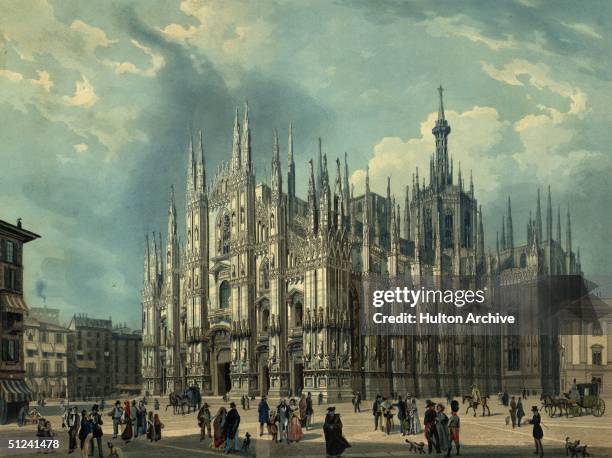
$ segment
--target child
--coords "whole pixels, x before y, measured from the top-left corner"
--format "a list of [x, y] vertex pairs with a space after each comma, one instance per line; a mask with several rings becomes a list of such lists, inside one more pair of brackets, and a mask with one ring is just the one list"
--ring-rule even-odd
[[275, 410], [271, 410], [270, 413], [268, 425], [268, 430], [269, 434], [271, 434], [273, 442], [277, 442], [278, 436], [278, 428], [277, 423], [279, 420], [278, 416]]

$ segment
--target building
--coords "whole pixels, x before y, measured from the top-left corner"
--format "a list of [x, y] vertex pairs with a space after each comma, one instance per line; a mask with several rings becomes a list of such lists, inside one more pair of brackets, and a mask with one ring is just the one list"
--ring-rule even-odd
[[142, 382], [142, 372], [141, 368], [142, 356], [142, 335], [141, 331], [134, 331], [130, 329], [125, 325], [113, 327], [111, 343], [112, 381], [114, 392], [120, 394], [139, 394], [143, 387]]
[[35, 399], [49, 399], [66, 398], [68, 389], [67, 370], [68, 365], [67, 354], [69, 328], [59, 325], [59, 309], [45, 308], [32, 308], [29, 315], [25, 321], [25, 365], [26, 373], [25, 378], [32, 392]]
[[32, 399], [32, 392], [24, 381], [25, 373], [23, 343], [24, 320], [29, 312], [23, 294], [23, 245], [41, 236], [22, 228], [20, 219], [15, 225], [0, 220], [0, 363], [0, 425], [15, 420], [21, 407], [28, 404]]
[[73, 317], [68, 327], [71, 332], [68, 337], [68, 395], [70, 400], [95, 399], [108, 396], [113, 393], [113, 364], [111, 355], [112, 335], [113, 329], [111, 320], [90, 318], [85, 314], [80, 314]]
[[[562, 246], [560, 215], [557, 224], [557, 237], [553, 237], [553, 212], [550, 188], [547, 197], [546, 215], [542, 215], [539, 189], [537, 193], [535, 218], [530, 215], [525, 244], [516, 241], [510, 197], [495, 251], [485, 251], [483, 216], [475, 195], [472, 174], [467, 184], [460, 169], [455, 170], [447, 147], [451, 127], [446, 120], [440, 87], [438, 118], [432, 131], [436, 146], [430, 164], [428, 181], [413, 173], [411, 190], [406, 184], [403, 213], [388, 183], [385, 196], [372, 191], [367, 177], [365, 194], [356, 196], [348, 184], [349, 170], [346, 153], [343, 167], [337, 158], [335, 180], [331, 179], [320, 139], [316, 166], [310, 161], [307, 199], [297, 197], [292, 126], [289, 130], [286, 188], [283, 182], [278, 134], [272, 136], [270, 184], [257, 183], [252, 163], [251, 130], [247, 106], [242, 124], [236, 111], [230, 156], [207, 181], [202, 133], [196, 145], [191, 139], [187, 152], [186, 233], [178, 237], [174, 188], [170, 193], [167, 237], [164, 244], [159, 233], [145, 239], [143, 299], [143, 379], [145, 390], [158, 394], [179, 391], [195, 383], [206, 393], [286, 395], [304, 390], [330, 398], [345, 397], [358, 390], [369, 398], [375, 393], [410, 392], [421, 396], [468, 392], [474, 382], [486, 393], [522, 389], [556, 392], [559, 385], [559, 341], [538, 335], [528, 337], [474, 336], [361, 336], [359, 311], [363, 300], [362, 283], [370, 277], [381, 276], [420, 286], [432, 279], [463, 277], [473, 286], [487, 286], [492, 295], [500, 288], [561, 274], [581, 275], [579, 256], [572, 251], [570, 217], [567, 212], [566, 243]], [[537, 303], [538, 291], [530, 288], [527, 304]], [[528, 307], [520, 313], [534, 313]]]

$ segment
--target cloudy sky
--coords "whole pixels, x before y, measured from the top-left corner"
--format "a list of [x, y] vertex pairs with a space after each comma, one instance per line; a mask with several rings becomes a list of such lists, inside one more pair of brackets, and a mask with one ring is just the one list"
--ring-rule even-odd
[[273, 127], [286, 136], [289, 120], [293, 121], [300, 190], [305, 191], [304, 169], [321, 135], [324, 149], [332, 158], [347, 152], [357, 192], [363, 187], [364, 168], [369, 164], [374, 191], [384, 192], [386, 176], [391, 175], [393, 191], [400, 195], [415, 166], [427, 171], [439, 83], [445, 87], [445, 104], [452, 131], [448, 146], [466, 176], [472, 168], [477, 196], [484, 208], [488, 245], [493, 245], [507, 194], [512, 196], [517, 241], [524, 241], [527, 212], [535, 207], [536, 187], [552, 186], [554, 206], [571, 207], [574, 246], [580, 246], [584, 271], [593, 274], [611, 274], [612, 195], [608, 181], [612, 171], [609, 149], [612, 139], [611, 2], [546, 2], [534, 0], [495, 2], [316, 2], [159, 1], [101, 2], [21, 0], [0, 2], [0, 218], [12, 222], [22, 216], [25, 227], [43, 236], [26, 248], [26, 293], [29, 304], [62, 307], [65, 320], [78, 311], [139, 325], [144, 234], [153, 230], [166, 232], [167, 193], [172, 183], [183, 190], [188, 134], [203, 128], [209, 171], [230, 154], [233, 108], [249, 100], [257, 172], [261, 180], [269, 168]]

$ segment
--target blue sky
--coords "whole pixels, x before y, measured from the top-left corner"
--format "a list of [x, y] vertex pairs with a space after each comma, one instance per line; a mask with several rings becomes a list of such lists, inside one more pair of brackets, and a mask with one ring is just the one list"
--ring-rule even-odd
[[425, 171], [434, 145], [430, 133], [436, 110], [438, 84], [444, 85], [447, 116], [452, 127], [449, 148], [466, 177], [472, 168], [477, 196], [483, 206], [488, 244], [492, 247], [507, 195], [512, 195], [515, 239], [523, 242], [528, 211], [535, 208], [536, 188], [551, 185], [554, 207], [571, 208], [574, 246], [580, 246], [584, 271], [593, 274], [612, 274], [610, 164], [612, 85], [610, 22], [611, 2], [546, 2], [534, 0], [494, 2], [300, 2], [174, 1], [93, 2], [37, 0], [0, 2], [0, 218], [11, 221], [21, 216], [26, 227], [44, 236], [26, 248], [26, 295], [30, 305], [46, 304], [64, 309], [64, 319], [78, 311], [139, 325], [144, 233], [165, 230], [169, 185], [183, 190], [188, 133], [203, 129], [209, 172], [230, 155], [233, 109], [248, 99], [258, 177], [269, 171], [273, 128], [286, 138], [289, 121], [293, 121], [299, 192], [305, 192], [305, 169], [321, 135], [325, 152], [333, 159], [346, 151], [357, 193], [362, 188], [365, 166], [369, 165], [374, 189], [384, 193], [387, 174], [398, 198], [416, 165]]

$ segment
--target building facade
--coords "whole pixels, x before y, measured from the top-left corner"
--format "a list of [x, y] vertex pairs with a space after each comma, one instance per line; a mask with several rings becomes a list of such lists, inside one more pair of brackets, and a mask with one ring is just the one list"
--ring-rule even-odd
[[113, 327], [111, 343], [112, 376], [112, 385], [115, 393], [122, 394], [139, 394], [143, 387], [141, 366], [142, 358], [142, 335], [140, 331], [134, 331], [130, 329], [125, 325]]
[[112, 332], [112, 320], [90, 318], [84, 314], [74, 315], [68, 327], [70, 331], [68, 338], [68, 396], [70, 400], [88, 399], [105, 397], [113, 393], [113, 364], [111, 356]]
[[39, 237], [38, 235], [24, 229], [19, 220], [16, 226], [0, 220], [0, 349], [0, 425], [15, 420], [21, 407], [28, 404], [32, 399], [32, 392], [24, 381], [25, 373], [23, 343], [24, 323], [28, 313], [28, 308], [23, 296], [23, 245]]
[[59, 309], [32, 308], [29, 315], [25, 321], [25, 365], [26, 373], [25, 378], [32, 392], [35, 399], [64, 398], [68, 395], [68, 384], [67, 373], [68, 361], [67, 357], [69, 328], [59, 325]]
[[432, 132], [436, 140], [427, 181], [413, 173], [411, 190], [406, 182], [403, 212], [388, 183], [385, 195], [371, 191], [367, 176], [365, 194], [356, 196], [348, 184], [349, 170], [346, 153], [343, 166], [337, 158], [335, 180], [331, 177], [320, 140], [317, 162], [310, 161], [307, 199], [297, 197], [292, 127], [289, 131], [286, 184], [281, 167], [278, 133], [272, 135], [270, 184], [257, 183], [252, 165], [251, 130], [247, 106], [242, 124], [236, 111], [229, 163], [223, 162], [207, 182], [202, 135], [188, 146], [184, 245], [177, 231], [178, 215], [172, 188], [168, 214], [168, 234], [164, 245], [160, 233], [146, 238], [143, 295], [143, 381], [145, 390], [158, 394], [179, 391], [196, 383], [205, 393], [262, 394], [281, 396], [305, 390], [331, 398], [347, 397], [359, 389], [367, 398], [376, 393], [408, 392], [420, 395], [467, 392], [474, 382], [485, 392], [526, 388], [555, 392], [559, 389], [559, 343], [542, 337], [459, 336], [451, 338], [436, 336], [361, 336], [359, 311], [363, 300], [362, 283], [370, 277], [381, 276], [417, 286], [446, 277], [468, 278], [471, 286], [487, 286], [490, 290], [555, 274], [580, 274], [580, 258], [572, 252], [570, 220], [567, 212], [566, 243], [562, 247], [560, 218], [558, 214], [557, 237], [553, 237], [552, 205], [549, 188], [545, 217], [542, 213], [538, 190], [535, 217], [530, 216], [525, 244], [515, 243], [510, 198], [495, 251], [485, 251], [483, 218], [474, 191], [471, 173], [467, 185], [460, 170], [454, 171], [447, 144], [451, 126], [446, 122], [441, 87], [437, 120]]

